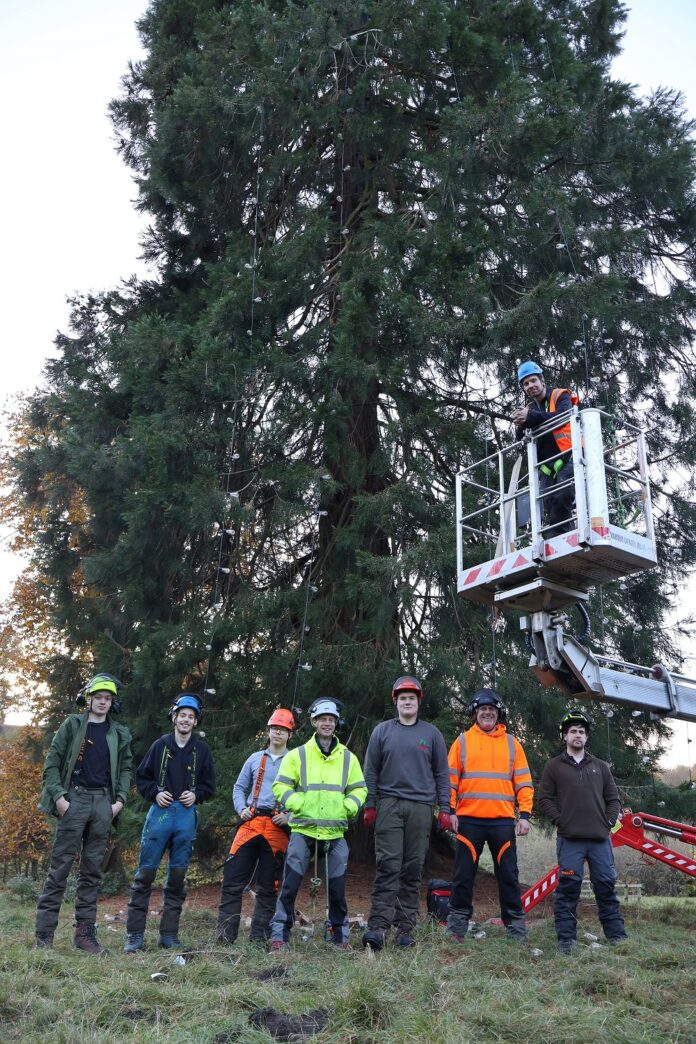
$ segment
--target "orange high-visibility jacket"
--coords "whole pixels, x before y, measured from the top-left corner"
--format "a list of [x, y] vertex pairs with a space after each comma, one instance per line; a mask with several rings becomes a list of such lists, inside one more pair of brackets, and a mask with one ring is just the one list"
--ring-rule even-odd
[[516, 801], [521, 812], [531, 813], [533, 801], [533, 786], [530, 772], [522, 746], [515, 737], [507, 733], [505, 726], [499, 722], [491, 733], [485, 733], [476, 723], [453, 743], [449, 752], [450, 779], [452, 790], [452, 805], [458, 815], [480, 818], [514, 818]]
[[[571, 425], [568, 420], [564, 425], [556, 429], [552, 432], [560, 452], [566, 452], [572, 449]], [[554, 388], [551, 392], [548, 402], [548, 412], [553, 413], [557, 412], [557, 404], [559, 399], [564, 393], [569, 395], [573, 406], [578, 405], [579, 399], [575, 392], [565, 388]]]

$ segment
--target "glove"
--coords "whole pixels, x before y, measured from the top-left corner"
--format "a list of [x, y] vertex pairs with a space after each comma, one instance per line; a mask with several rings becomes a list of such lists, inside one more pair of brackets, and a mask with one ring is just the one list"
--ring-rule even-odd
[[437, 822], [440, 829], [446, 832], [452, 831], [451, 816], [449, 812], [442, 810], [438, 814]]
[[364, 809], [363, 818], [364, 824], [367, 829], [372, 829], [375, 825], [377, 817], [377, 813], [376, 808], [372, 807]]

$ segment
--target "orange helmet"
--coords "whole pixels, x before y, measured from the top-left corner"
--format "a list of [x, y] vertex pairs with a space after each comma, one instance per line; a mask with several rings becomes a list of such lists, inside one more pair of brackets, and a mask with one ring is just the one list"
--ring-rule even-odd
[[423, 693], [421, 683], [413, 676], [408, 675], [400, 677], [394, 682], [392, 690], [392, 701], [396, 705], [399, 693], [408, 691], [417, 693], [419, 701], [423, 699]]
[[275, 726], [282, 727], [292, 732], [295, 728], [295, 720], [291, 711], [284, 708], [277, 708], [272, 714], [267, 723], [267, 727]]

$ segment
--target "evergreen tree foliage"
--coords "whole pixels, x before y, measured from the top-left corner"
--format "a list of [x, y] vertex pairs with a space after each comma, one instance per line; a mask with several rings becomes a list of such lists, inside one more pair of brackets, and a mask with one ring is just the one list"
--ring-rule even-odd
[[[656, 480], [661, 571], [602, 591], [604, 640], [633, 661], [673, 660], [666, 587], [696, 560], [691, 478], [695, 451], [693, 325], [696, 227], [693, 141], [677, 94], [663, 90], [644, 100], [610, 74], [625, 14], [617, 0], [408, 0], [333, 4], [208, 0], [154, 0], [139, 25], [148, 57], [131, 67], [111, 111], [121, 154], [132, 169], [149, 226], [143, 247], [159, 276], [74, 301], [71, 327], [26, 413], [29, 436], [13, 456], [20, 511], [43, 519], [25, 538], [47, 588], [47, 613], [65, 639], [64, 657], [86, 650], [94, 666], [124, 676], [128, 711], [149, 741], [179, 685], [208, 687], [209, 739], [228, 745], [250, 740], [274, 705], [301, 704], [324, 692], [346, 701], [346, 734], [358, 750], [387, 707], [392, 678], [409, 669], [426, 679], [427, 710], [453, 738], [473, 687], [495, 679], [512, 707], [512, 720], [537, 769], [553, 747], [562, 700], [536, 688], [513, 626], [492, 637], [489, 617], [455, 596], [453, 484], [456, 471], [513, 438], [505, 418], [520, 401], [515, 362], [537, 357], [555, 377], [633, 421], [646, 417]], [[662, 728], [616, 711], [614, 737], [624, 778], [640, 779], [646, 749], [657, 755]], [[489, 556], [489, 548], [471, 546], [472, 562]]]

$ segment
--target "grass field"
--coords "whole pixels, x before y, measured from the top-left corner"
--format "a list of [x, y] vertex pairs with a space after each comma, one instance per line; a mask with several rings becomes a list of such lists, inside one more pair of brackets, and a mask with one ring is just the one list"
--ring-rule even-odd
[[[436, 1044], [506, 1041], [543, 1043], [573, 1040], [589, 1042], [696, 1042], [696, 899], [651, 901], [626, 908], [630, 940], [624, 947], [592, 949], [584, 939], [573, 957], [558, 956], [551, 921], [534, 922], [527, 947], [506, 942], [496, 927], [488, 927], [485, 939], [458, 947], [447, 943], [440, 930], [425, 922], [418, 930], [418, 947], [401, 953], [391, 948], [371, 958], [359, 947], [345, 954], [317, 939], [304, 943], [297, 937], [288, 953], [272, 957], [247, 943], [225, 948], [213, 945], [214, 914], [206, 909], [183, 914], [182, 938], [192, 951], [183, 965], [173, 963], [171, 955], [154, 949], [155, 931], [148, 937], [152, 949], [133, 958], [122, 955], [123, 931], [100, 927], [100, 939], [112, 950], [107, 958], [89, 958], [71, 947], [70, 911], [66, 907], [53, 951], [32, 951], [34, 908], [0, 892], [0, 1040], [28, 1042], [199, 1041], [270, 1041], [272, 1037], [248, 1021], [261, 1009], [271, 1008], [290, 1016], [321, 1009], [327, 1025], [311, 1039], [320, 1043], [425, 1042]], [[583, 918], [582, 931], [599, 929], [590, 910]]]

